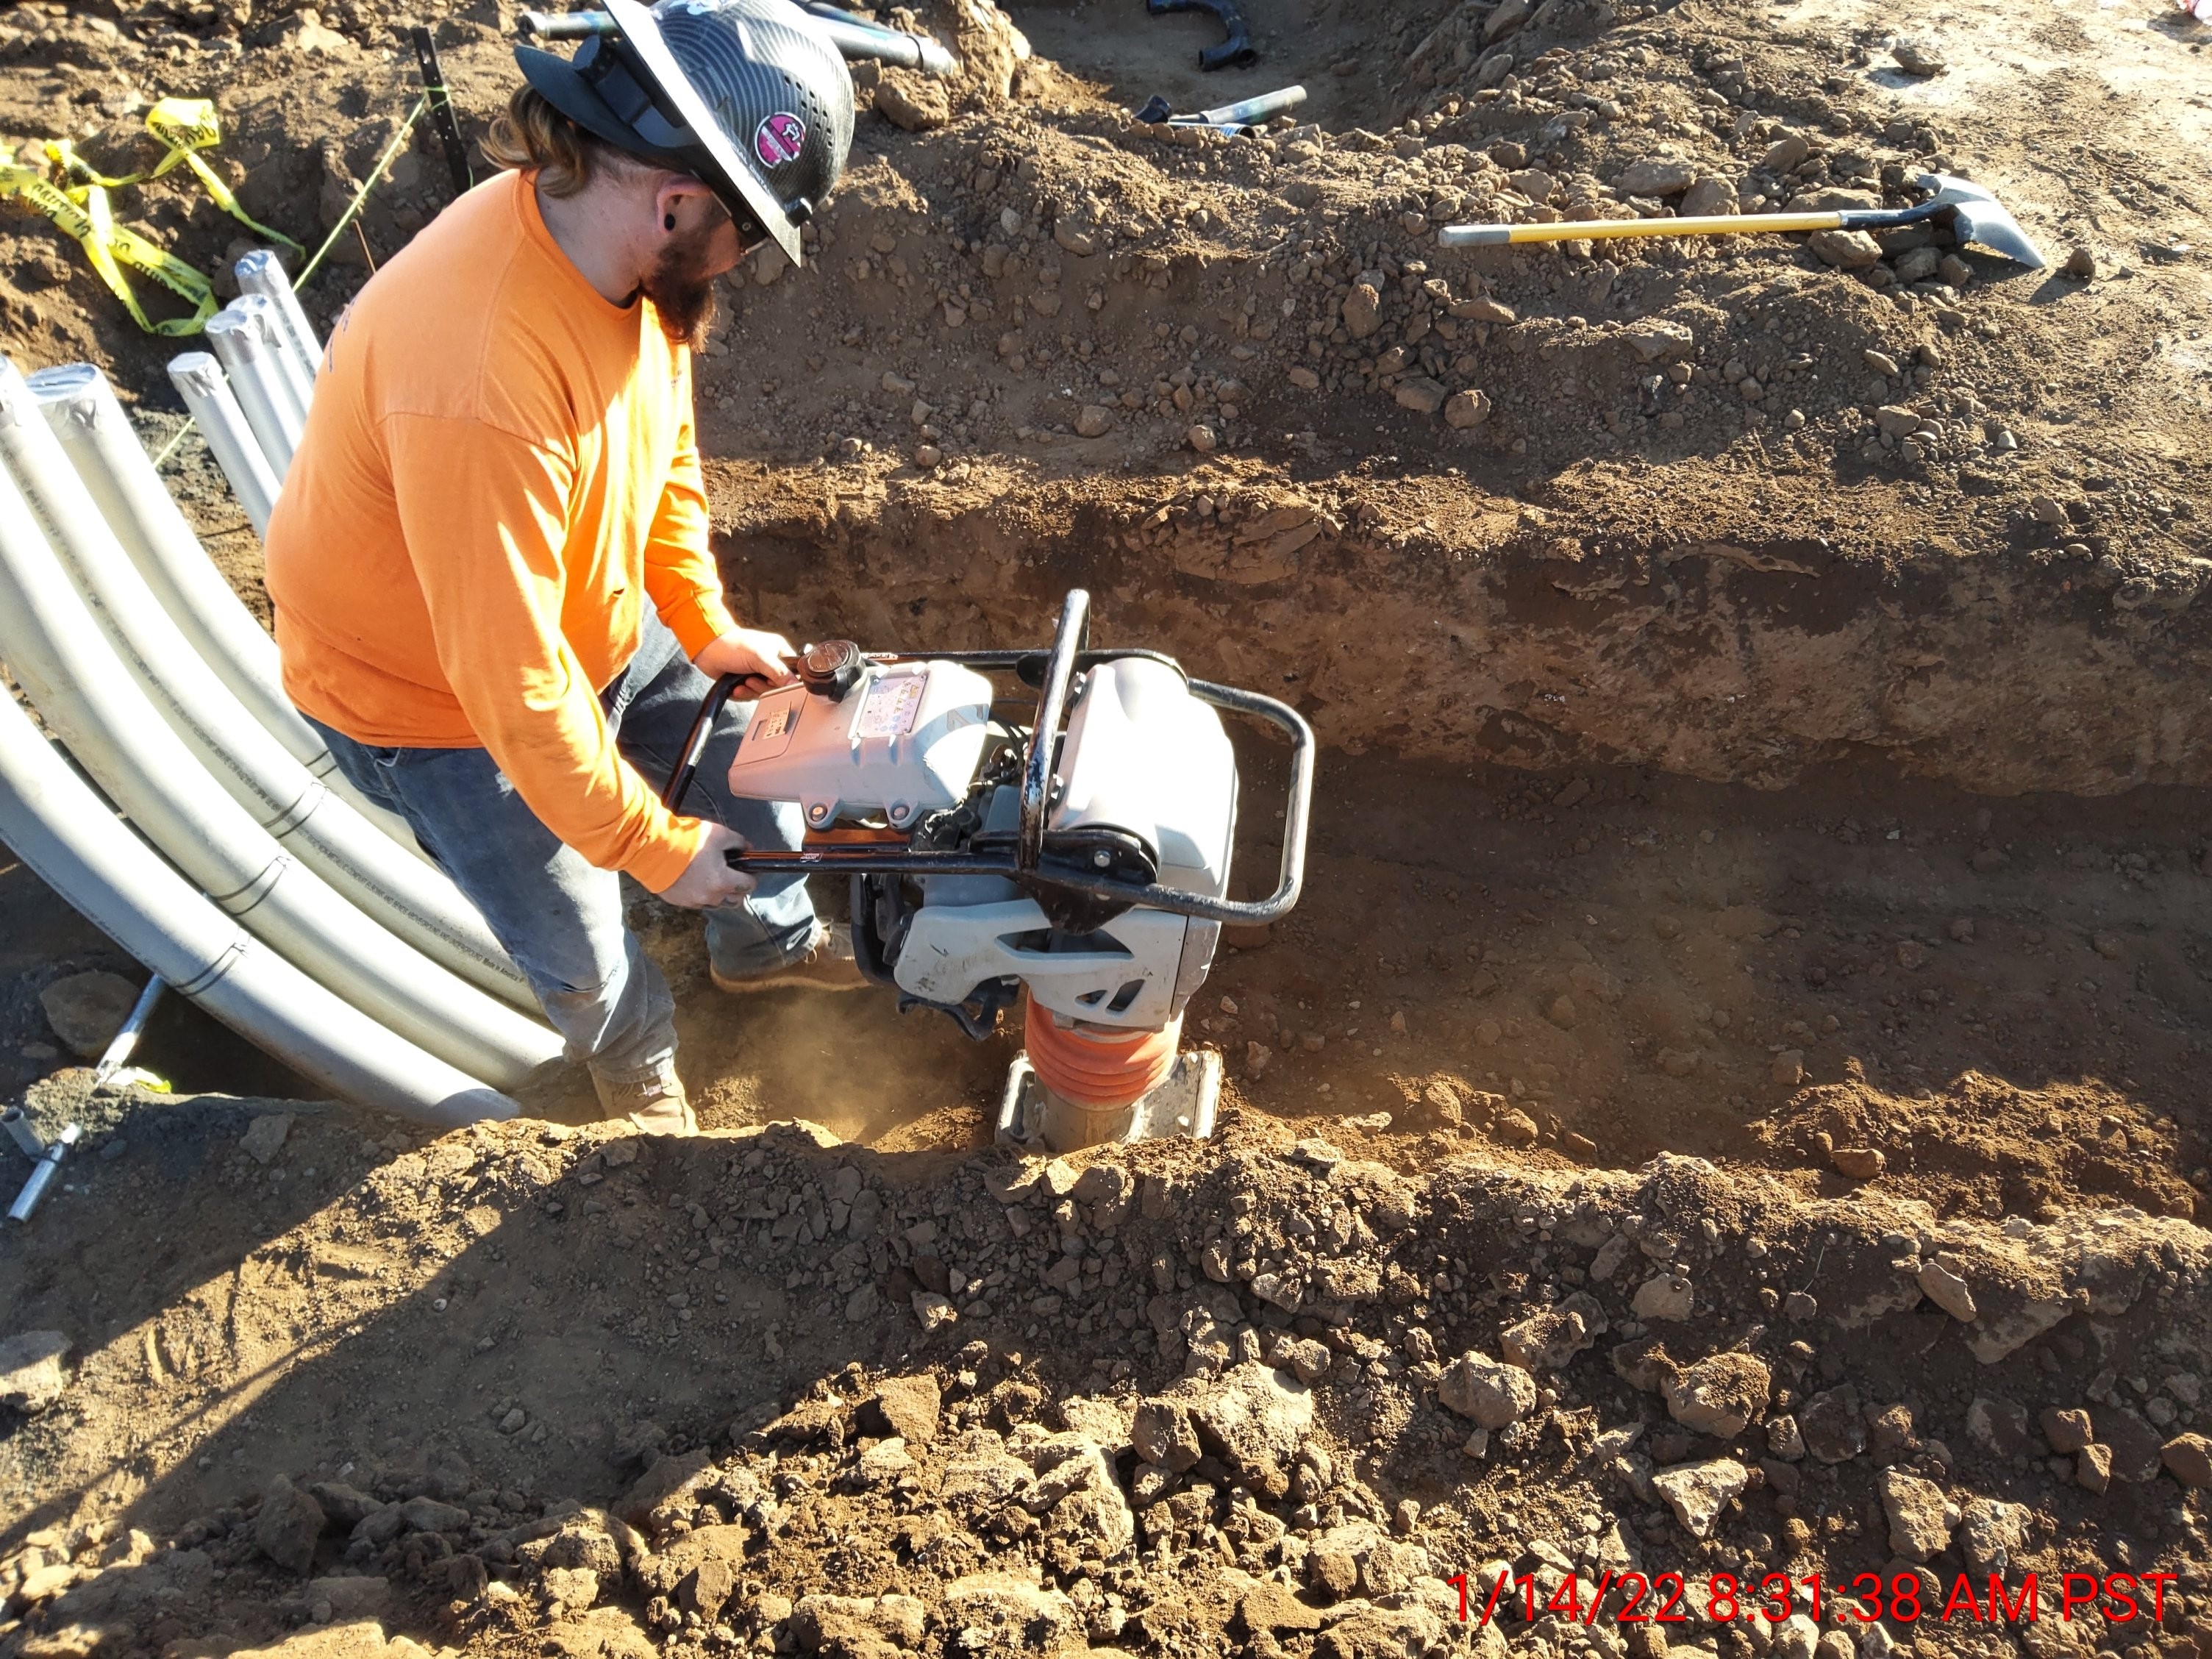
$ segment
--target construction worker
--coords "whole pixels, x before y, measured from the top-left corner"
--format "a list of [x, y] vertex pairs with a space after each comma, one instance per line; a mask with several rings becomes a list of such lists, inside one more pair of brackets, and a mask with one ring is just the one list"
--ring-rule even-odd
[[620, 872], [672, 903], [702, 909], [714, 981], [729, 990], [862, 984], [794, 875], [756, 880], [727, 865], [732, 848], [799, 845], [797, 807], [732, 799], [726, 776], [751, 705], [734, 701], [702, 764], [685, 817], [665, 811], [658, 797], [713, 676], [740, 674], [753, 692], [790, 682], [791, 643], [777, 632], [739, 626], [726, 608], [713, 556], [694, 425], [690, 356], [712, 318], [714, 279], [771, 239], [798, 262], [800, 226], [841, 177], [854, 130], [851, 80], [840, 54], [777, 0], [608, 0], [621, 33], [588, 40], [573, 59], [523, 46], [516, 54], [526, 79], [485, 146], [505, 172], [456, 202], [374, 276], [333, 329], [304, 434], [267, 532], [267, 569], [287, 690], [359, 789], [404, 817], [424, 850], [477, 906], [595, 1085], [604, 1112], [655, 1132], [692, 1133], [697, 1125], [676, 1069], [672, 995], [624, 921]]

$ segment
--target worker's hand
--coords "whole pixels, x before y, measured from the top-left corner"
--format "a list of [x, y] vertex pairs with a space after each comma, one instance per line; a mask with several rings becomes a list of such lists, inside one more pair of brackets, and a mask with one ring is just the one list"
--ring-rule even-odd
[[702, 843], [681, 876], [657, 895], [671, 904], [690, 908], [709, 909], [736, 902], [756, 888], [756, 879], [751, 874], [729, 866], [725, 855], [732, 850], [744, 851], [750, 844], [735, 832], [719, 823], [707, 823]]
[[796, 649], [784, 635], [768, 630], [738, 628], [722, 635], [704, 647], [694, 660], [696, 667], [712, 678], [731, 674], [740, 676], [742, 696], [749, 700], [778, 687], [796, 683], [798, 678], [789, 665], [797, 656]]

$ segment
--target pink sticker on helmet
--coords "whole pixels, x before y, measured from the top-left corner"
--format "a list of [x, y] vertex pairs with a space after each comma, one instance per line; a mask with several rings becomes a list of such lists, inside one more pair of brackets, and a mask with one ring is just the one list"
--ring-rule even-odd
[[765, 118], [757, 129], [754, 142], [756, 152], [763, 165], [772, 167], [797, 160], [800, 155], [806, 134], [805, 124], [793, 113], [780, 112]]

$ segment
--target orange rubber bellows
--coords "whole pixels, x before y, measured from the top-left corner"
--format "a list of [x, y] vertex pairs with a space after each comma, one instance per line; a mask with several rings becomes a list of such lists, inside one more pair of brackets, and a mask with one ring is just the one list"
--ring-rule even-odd
[[1104, 1035], [1060, 1028], [1049, 1012], [1035, 1006], [1025, 985], [1023, 995], [1025, 1050], [1038, 1081], [1065, 1099], [1085, 1106], [1107, 1107], [1129, 1104], [1160, 1085], [1173, 1069], [1179, 1048], [1181, 1015], [1164, 1028], [1127, 1034]]

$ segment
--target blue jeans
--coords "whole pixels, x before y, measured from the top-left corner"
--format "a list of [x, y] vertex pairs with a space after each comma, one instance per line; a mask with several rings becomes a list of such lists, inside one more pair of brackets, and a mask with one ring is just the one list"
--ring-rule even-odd
[[[672, 1077], [674, 1000], [664, 976], [626, 925], [619, 876], [592, 866], [542, 823], [483, 750], [367, 746], [314, 721], [344, 775], [368, 797], [404, 817], [427, 854], [480, 910], [493, 933], [524, 973], [547, 1018], [566, 1040], [568, 1058], [588, 1064], [604, 1103], [657, 1091]], [[648, 610], [638, 652], [600, 697], [623, 754], [656, 791], [664, 787], [711, 681], [690, 664], [672, 631]], [[819, 928], [803, 875], [765, 876], [742, 902], [705, 912], [705, 936], [714, 970], [733, 980], [773, 972], [806, 954]], [[798, 805], [732, 798], [726, 779], [753, 706], [732, 702], [718, 723], [681, 810], [685, 815], [719, 821], [758, 848], [798, 848], [805, 830]]]

